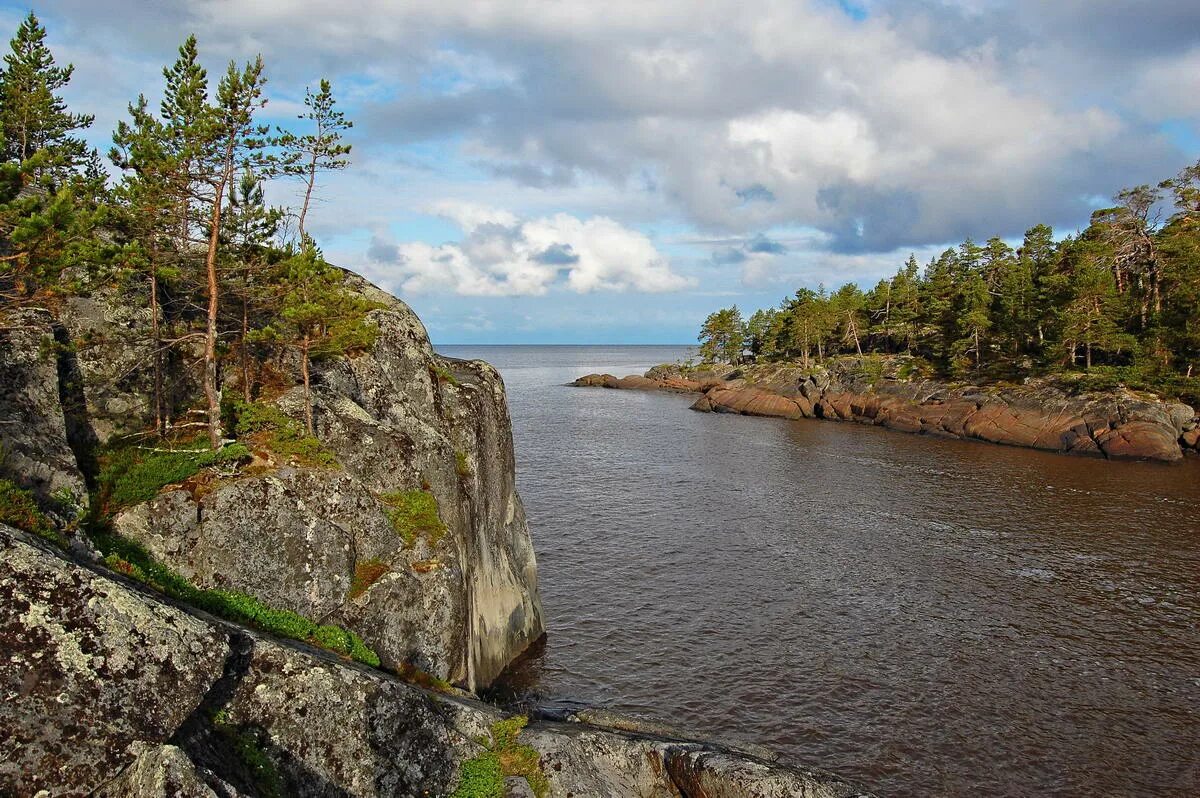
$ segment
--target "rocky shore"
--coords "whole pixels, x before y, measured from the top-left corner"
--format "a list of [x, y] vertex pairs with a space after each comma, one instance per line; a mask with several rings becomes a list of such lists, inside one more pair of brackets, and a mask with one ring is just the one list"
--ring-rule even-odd
[[843, 357], [816, 368], [769, 364], [741, 367], [719, 366], [691, 368], [668, 364], [651, 369], [645, 375], [620, 378], [605, 374], [589, 374], [574, 381], [574, 386], [640, 390], [660, 390], [702, 394], [692, 406], [692, 410], [797, 419], [820, 419], [877, 425], [904, 432], [983, 441], [1068, 454], [1120, 459], [1176, 462], [1200, 445], [1200, 420], [1191, 406], [1143, 397], [1127, 391], [1073, 396], [1046, 380], [1021, 385], [984, 387], [957, 385], [909, 376], [906, 358]]
[[[847, 798], [866, 794], [831, 774], [779, 762], [769, 752], [696, 741], [686, 734], [595, 710], [563, 719], [513, 716], [474, 697], [545, 631], [530, 533], [515, 485], [512, 437], [503, 382], [488, 363], [440, 358], [410, 308], [350, 274], [346, 282], [377, 304], [369, 319], [379, 333], [367, 351], [314, 364], [315, 438], [294, 438], [304, 411], [293, 358], [270, 364], [279, 388], [253, 406], [275, 432], [249, 431], [222, 449], [236, 453], [175, 480], [131, 482], [124, 499], [103, 490], [102, 461], [124, 454], [189, 457], [210, 453], [180, 443], [149, 441], [151, 360], [145, 351], [150, 318], [100, 286], [53, 309], [9, 312], [0, 334], [0, 595], [0, 740], [0, 796], [165, 798], [453, 796], [457, 798], [624, 796], [647, 798]], [[190, 402], [186, 351], [170, 381]]]

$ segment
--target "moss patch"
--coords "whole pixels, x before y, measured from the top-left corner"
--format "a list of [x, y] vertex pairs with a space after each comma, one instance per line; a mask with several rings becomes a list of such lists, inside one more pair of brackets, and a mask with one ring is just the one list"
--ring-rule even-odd
[[456, 472], [459, 477], [464, 479], [472, 476], [472, 470], [465, 453], [456, 451], [455, 455], [456, 459]]
[[66, 546], [65, 538], [55, 527], [48, 517], [41, 512], [31, 492], [21, 488], [8, 479], [0, 479], [0, 522], [39, 536], [60, 546]]
[[431, 377], [439, 384], [449, 384], [458, 387], [460, 383], [453, 373], [443, 366], [439, 364], [431, 364], [429, 367]]
[[284, 782], [273, 761], [263, 749], [258, 735], [254, 730], [241, 728], [230, 722], [226, 712], [222, 710], [213, 715], [211, 719], [213, 727], [228, 743], [233, 752], [245, 767], [254, 784], [256, 794], [265, 798], [283, 798], [286, 794]]
[[233, 444], [216, 451], [208, 450], [204, 444], [197, 443], [184, 448], [164, 450], [130, 446], [109, 450], [101, 455], [101, 470], [98, 480], [102, 494], [111, 510], [151, 500], [165, 485], [181, 483], [207, 467], [233, 463], [250, 458], [250, 451], [242, 444]]
[[138, 580], [167, 595], [214, 614], [244, 625], [255, 627], [279, 636], [307, 642], [375, 667], [380, 665], [379, 656], [354, 633], [334, 625], [320, 625], [294, 612], [269, 606], [252, 596], [240, 592], [197, 588], [177, 573], [156, 561], [139, 545], [107, 531], [93, 531], [92, 538], [110, 568]]
[[505, 794], [505, 776], [522, 776], [538, 798], [544, 798], [549, 792], [549, 783], [541, 767], [539, 754], [530, 746], [518, 743], [519, 732], [527, 725], [528, 719], [524, 716], [514, 716], [493, 724], [491, 728], [491, 741], [479, 741], [488, 750], [462, 763], [458, 787], [452, 794], [452, 798], [502, 798]]
[[359, 597], [384, 575], [389, 571], [389, 565], [381, 560], [377, 559], [372, 559], [356, 564], [355, 571], [350, 590], [347, 595], [347, 599], [352, 600]]
[[379, 500], [387, 507], [385, 514], [390, 524], [410, 548], [414, 544], [419, 536], [424, 536], [432, 546], [436, 546], [446, 532], [446, 528], [438, 513], [438, 504], [436, 498], [426, 490], [395, 491], [380, 495]]
[[228, 398], [223, 404], [222, 411], [227, 428], [238, 438], [305, 465], [327, 468], [338, 466], [338, 462], [335, 455], [316, 438], [307, 434], [303, 425], [285, 414], [275, 405], [259, 402], [248, 403], [237, 398]]

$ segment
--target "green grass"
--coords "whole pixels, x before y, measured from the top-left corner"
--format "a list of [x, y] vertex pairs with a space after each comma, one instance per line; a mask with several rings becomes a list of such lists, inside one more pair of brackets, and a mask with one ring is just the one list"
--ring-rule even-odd
[[401, 537], [407, 546], [412, 547], [419, 536], [425, 536], [431, 546], [436, 546], [447, 530], [439, 516], [437, 499], [426, 490], [393, 491], [378, 497], [386, 507], [385, 514], [391, 526]]
[[461, 764], [459, 784], [450, 798], [502, 798], [505, 794], [505, 776], [522, 776], [538, 798], [543, 798], [548, 794], [550, 785], [541, 767], [539, 754], [530, 746], [518, 743], [518, 736], [529, 720], [525, 717], [518, 715], [494, 723], [491, 728], [491, 741], [479, 741], [487, 750]]
[[66, 540], [50, 520], [39, 508], [31, 492], [21, 488], [9, 480], [0, 478], [0, 522], [7, 524], [43, 538], [61, 547], [66, 545]]
[[208, 450], [203, 444], [194, 444], [189, 447], [170, 450], [148, 449], [130, 446], [110, 450], [102, 455], [102, 466], [98, 481], [111, 509], [129, 506], [150, 500], [166, 485], [180, 483], [207, 467], [236, 462], [250, 457], [249, 449], [239, 444], [232, 444], [215, 451]]
[[253, 437], [268, 449], [286, 457], [292, 457], [303, 464], [327, 468], [337, 466], [338, 462], [335, 455], [316, 438], [308, 435], [301, 423], [289, 417], [274, 405], [261, 402], [248, 402], [230, 397], [223, 402], [222, 411], [226, 427], [239, 439]]
[[378, 656], [354, 633], [334, 625], [320, 625], [292, 611], [271, 607], [252, 596], [235, 591], [202, 589], [193, 585], [180, 575], [152, 558], [141, 546], [109, 532], [93, 530], [92, 539], [105, 558], [105, 563], [114, 570], [136, 579], [169, 596], [232, 621], [264, 630], [275, 635], [310, 643], [375, 667], [381, 665]]

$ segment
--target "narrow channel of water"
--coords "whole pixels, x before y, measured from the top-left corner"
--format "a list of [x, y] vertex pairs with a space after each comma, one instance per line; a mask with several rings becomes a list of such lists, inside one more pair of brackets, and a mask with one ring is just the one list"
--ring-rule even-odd
[[780, 749], [801, 762], [832, 770], [884, 795], [1200, 795], [1200, 461], [1176, 466], [1109, 463], [968, 442], [944, 441], [851, 424], [782, 421], [688, 412], [689, 396], [563, 387], [586, 372], [634, 373], [684, 355], [684, 348], [610, 347], [442, 347], [448, 356], [484, 358], [500, 368], [508, 387], [518, 458], [518, 481], [530, 517], [549, 629], [547, 645], [513, 672], [508, 688], [547, 703], [577, 700], [645, 716], [679, 721], [701, 733], [739, 737]]

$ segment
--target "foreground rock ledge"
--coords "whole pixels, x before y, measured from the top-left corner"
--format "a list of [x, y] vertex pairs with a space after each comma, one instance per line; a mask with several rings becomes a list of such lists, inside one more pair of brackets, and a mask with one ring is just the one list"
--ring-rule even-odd
[[[503, 715], [498, 709], [474, 700], [431, 692], [301, 645], [283, 643], [173, 604], [101, 568], [77, 563], [22, 532], [0, 525], [0, 640], [4, 651], [0, 666], [0, 737], [6, 741], [6, 755], [0, 762], [0, 794], [19, 796], [99, 795], [150, 798], [254, 795], [255, 787], [233, 740], [252, 738], [290, 796], [445, 796], [456, 788], [462, 763], [483, 750], [478, 742]], [[538, 752], [553, 796], [630, 796], [636, 798], [845, 798], [868, 795], [830, 774], [786, 765], [726, 747], [575, 722], [534, 721], [519, 737]], [[593, 722], [631, 727], [597, 712]], [[530, 794], [519, 777], [510, 781], [515, 794]]]
[[1200, 420], [1189, 405], [1145, 399], [1126, 391], [1072, 397], [1047, 383], [999, 388], [956, 386], [930, 380], [905, 380], [898, 375], [904, 366], [900, 358], [873, 362], [857, 358], [839, 358], [823, 368], [804, 370], [794, 366], [764, 365], [741, 368], [721, 366], [689, 371], [673, 365], [657, 366], [642, 376], [615, 377], [607, 374], [589, 374], [574, 381], [573, 386], [702, 393], [693, 410], [793, 419], [814, 418], [870, 424], [905, 432], [974, 440], [1068, 454], [1132, 460], [1179, 461], [1186, 451], [1200, 448]]

